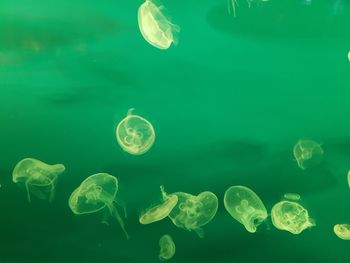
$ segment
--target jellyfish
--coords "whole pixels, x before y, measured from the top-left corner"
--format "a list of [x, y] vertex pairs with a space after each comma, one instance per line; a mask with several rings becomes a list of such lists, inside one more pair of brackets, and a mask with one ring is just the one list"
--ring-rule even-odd
[[350, 171], [349, 169], [347, 176], [348, 184], [350, 188]]
[[316, 225], [313, 219], [310, 218], [307, 210], [303, 206], [298, 203], [294, 201], [283, 200], [274, 205], [271, 212], [271, 217], [273, 225], [278, 229], [287, 231], [293, 234], [300, 234], [304, 230], [308, 228], [312, 227]]
[[312, 167], [318, 165], [321, 161], [323, 157], [324, 152], [320, 144], [314, 141], [310, 140], [299, 140], [296, 144], [293, 149], [293, 153], [299, 167], [304, 170], [310, 167]]
[[350, 224], [336, 224], [333, 229], [335, 234], [341, 239], [346, 240], [350, 240]]
[[83, 181], [80, 186], [73, 191], [69, 199], [69, 206], [73, 213], [78, 215], [85, 214], [89, 214], [94, 213], [99, 211], [103, 211], [105, 217], [104, 221], [110, 216], [114, 217], [117, 220], [126, 236], [129, 240], [129, 236], [125, 229], [124, 223], [115, 205], [119, 203], [116, 200], [116, 195], [118, 191], [118, 182], [117, 178], [109, 174], [105, 173], [99, 173], [90, 176]]
[[267, 211], [263, 203], [259, 197], [250, 189], [244, 186], [232, 186], [226, 190], [224, 197], [224, 205], [226, 209], [231, 216], [245, 227], [248, 232], [252, 233], [256, 232], [257, 228], [262, 222], [266, 220], [267, 216], [268, 216]]
[[14, 169], [12, 178], [14, 183], [23, 183], [26, 189], [28, 201], [31, 202], [31, 194], [42, 200], [52, 201], [54, 197], [57, 180], [58, 175], [65, 171], [65, 166], [62, 164], [58, 164], [50, 165], [38, 160], [30, 158], [25, 158], [16, 164]]
[[153, 127], [151, 123], [141, 116], [132, 114], [133, 109], [130, 109], [127, 115], [118, 125], [116, 129], [116, 134], [117, 140], [122, 149], [127, 152], [134, 155], [140, 155], [146, 153], [150, 149], [153, 144], [155, 140], [155, 132]]
[[176, 251], [175, 243], [170, 235], [164, 235], [160, 238], [159, 242], [160, 250], [159, 255], [159, 259], [162, 261], [171, 259], [174, 255]]
[[295, 201], [301, 200], [299, 199], [301, 198], [299, 194], [295, 193], [286, 193], [285, 195], [284, 193], [284, 198], [288, 200]]
[[348, 59], [350, 62], [350, 50], [348, 53]]
[[[236, 8], [238, 5], [238, 4], [237, 0], [227, 0], [227, 4], [228, 12], [229, 14], [233, 14], [233, 16], [236, 16]], [[250, 8], [253, 2], [266, 2], [270, 0], [246, 0], [247, 3], [249, 8]]]
[[145, 40], [150, 44], [155, 47], [159, 49], [168, 49], [172, 43], [177, 43], [176, 35], [180, 30], [179, 26], [172, 23], [162, 12], [163, 6], [158, 6], [150, 0], [146, 0], [138, 9], [138, 22], [141, 33]]
[[159, 204], [148, 209], [143, 213], [140, 215], [139, 222], [142, 224], [149, 224], [154, 222], [159, 221], [167, 217], [172, 210], [178, 202], [178, 198], [175, 194], [169, 195], [164, 191], [164, 187], [160, 186], [161, 191], [162, 195], [162, 203]]
[[186, 193], [182, 192], [178, 192], [174, 193], [178, 198], [178, 202], [169, 215], [169, 217], [176, 226], [190, 231], [192, 230], [195, 231], [200, 238], [204, 238], [204, 231], [201, 227], [209, 223], [214, 217], [217, 211], [218, 207], [218, 200], [215, 194], [209, 191], [205, 191], [196, 196]]

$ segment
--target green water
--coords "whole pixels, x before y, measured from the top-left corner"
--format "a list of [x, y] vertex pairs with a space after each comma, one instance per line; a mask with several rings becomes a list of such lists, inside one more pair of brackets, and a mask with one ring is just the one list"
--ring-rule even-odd
[[[164, 51], [152, 47], [142, 37], [137, 26], [137, 10], [142, 1], [100, 0], [53, 1], [0, 0], [0, 182], [0, 263], [119, 262], [158, 262], [159, 238], [164, 234], [170, 234], [178, 248], [172, 262], [350, 262], [349, 241], [340, 240], [333, 232], [333, 224], [350, 222], [350, 193], [346, 177], [350, 164], [350, 140], [349, 109], [350, 63], [347, 57], [350, 47], [350, 2], [346, 0], [311, 1], [303, 0], [272, 0], [267, 3], [253, 4], [249, 9], [244, 0], [239, 0], [236, 17], [228, 16], [225, 0], [163, 0], [171, 19], [181, 27], [179, 45]], [[225, 211], [222, 200], [225, 190], [232, 185], [244, 185], [252, 189], [260, 196], [268, 210], [287, 192], [298, 193], [318, 225], [297, 235], [275, 229], [269, 218], [254, 234], [249, 233]], [[199, 239], [195, 233], [176, 228], [168, 219], [146, 226], [138, 224], [138, 216], [143, 210], [159, 200], [161, 183], [170, 192], [182, 191], [194, 194], [209, 190], [215, 193], [220, 201], [217, 215], [205, 228], [205, 239]], [[126, 228], [131, 237], [128, 242], [116, 221], [107, 226], [101, 223], [101, 215], [75, 216], [68, 207], [69, 194], [88, 176], [99, 172], [106, 172], [118, 177], [121, 197], [127, 205], [128, 216]], [[25, 190], [12, 183], [12, 171], [16, 163], [27, 156], [51, 163], [64, 163], [67, 171], [59, 177], [56, 196], [51, 204], [33, 198], [32, 204], [27, 202]], [[115, 138], [116, 125], [131, 107], [154, 125], [157, 137], [152, 149], [142, 156], [132, 156], [122, 151]], [[322, 143], [325, 153], [321, 166], [305, 171], [299, 169], [292, 155], [293, 146], [299, 138], [311, 138]]]

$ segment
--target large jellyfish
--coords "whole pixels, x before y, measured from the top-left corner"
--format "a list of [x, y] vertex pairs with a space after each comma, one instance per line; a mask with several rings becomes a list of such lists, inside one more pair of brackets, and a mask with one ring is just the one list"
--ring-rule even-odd
[[257, 228], [262, 222], [266, 220], [267, 216], [268, 216], [267, 211], [263, 203], [259, 197], [250, 189], [244, 186], [232, 186], [226, 190], [224, 197], [224, 205], [226, 209], [233, 218], [239, 222], [244, 225], [244, 226], [248, 232], [252, 233], [256, 232]]
[[169, 195], [166, 193], [163, 186], [160, 186], [162, 197], [162, 202], [159, 204], [151, 207], [141, 214], [139, 218], [139, 222], [142, 224], [149, 224], [163, 219], [168, 216], [177, 203], [178, 202], [178, 198], [176, 194]]
[[169, 235], [164, 235], [160, 238], [159, 243], [160, 248], [159, 255], [159, 259], [162, 261], [171, 259], [175, 254], [176, 250], [175, 244], [171, 236]]
[[116, 134], [117, 140], [122, 149], [127, 152], [134, 155], [140, 155], [146, 153], [150, 149], [153, 144], [155, 140], [155, 132], [153, 127], [151, 123], [141, 116], [132, 114], [133, 109], [129, 109], [127, 116], [117, 125]]
[[23, 183], [26, 189], [28, 201], [31, 202], [31, 194], [42, 200], [52, 201], [54, 197], [57, 180], [58, 175], [65, 171], [65, 166], [61, 164], [50, 165], [38, 160], [30, 158], [26, 158], [17, 163], [14, 169], [12, 178], [14, 183]]
[[158, 6], [151, 0], [147, 0], [138, 8], [138, 22], [141, 33], [145, 40], [150, 44], [157, 48], [162, 49], [168, 49], [172, 43], [177, 43], [176, 35], [180, 30], [179, 26], [172, 23], [162, 12], [163, 6]]
[[178, 197], [178, 202], [169, 215], [170, 218], [175, 225], [180, 228], [183, 228], [189, 231], [193, 230], [197, 233], [200, 238], [204, 237], [204, 231], [201, 227], [209, 223], [214, 217], [217, 211], [218, 207], [218, 200], [215, 194], [209, 191], [205, 191], [196, 196], [187, 193], [181, 192], [172, 193]]
[[295, 201], [283, 200], [274, 205], [271, 211], [271, 217], [273, 225], [278, 229], [287, 231], [293, 234], [300, 234], [304, 230], [308, 228], [312, 227], [316, 225], [313, 219], [310, 218], [307, 210], [301, 205]]
[[115, 204], [119, 204], [116, 200], [116, 196], [118, 189], [118, 182], [117, 178], [109, 174], [105, 173], [100, 173], [89, 176], [81, 183], [79, 187], [74, 190], [69, 199], [69, 206], [73, 213], [78, 215], [94, 213], [102, 210], [107, 218], [110, 216], [114, 217], [120, 225], [126, 236], [129, 240], [129, 236], [125, 229], [124, 223], [116, 208]]
[[296, 144], [293, 149], [293, 153], [294, 157], [296, 160], [299, 167], [304, 170], [310, 167], [312, 167], [318, 165], [321, 161], [323, 157], [324, 152], [320, 144], [314, 141], [310, 140], [299, 140]]
[[350, 224], [336, 224], [333, 229], [335, 234], [341, 239], [346, 240], [350, 240]]

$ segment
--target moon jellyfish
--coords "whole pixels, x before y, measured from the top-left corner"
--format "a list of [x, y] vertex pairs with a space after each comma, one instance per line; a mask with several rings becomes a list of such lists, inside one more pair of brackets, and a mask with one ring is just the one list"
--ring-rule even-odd
[[164, 191], [164, 187], [160, 186], [161, 191], [162, 195], [162, 203], [159, 204], [148, 209], [143, 213], [140, 215], [139, 222], [142, 224], [149, 224], [163, 219], [168, 216], [177, 203], [178, 202], [178, 198], [175, 194], [169, 195]]
[[175, 243], [170, 235], [164, 235], [160, 238], [159, 242], [160, 250], [159, 255], [159, 259], [162, 261], [171, 259], [174, 255], [176, 251]]
[[163, 6], [158, 6], [150, 0], [146, 0], [138, 9], [138, 23], [140, 31], [144, 39], [150, 44], [159, 49], [168, 49], [172, 43], [176, 43], [177, 41], [175, 34], [180, 31], [179, 27], [171, 22], [162, 12]]
[[288, 200], [295, 201], [301, 200], [299, 199], [301, 198], [299, 194], [295, 193], [286, 193], [285, 195], [284, 193], [284, 198]]
[[231, 216], [245, 227], [248, 232], [252, 233], [256, 232], [257, 228], [262, 222], [266, 220], [267, 216], [268, 216], [267, 211], [263, 203], [259, 197], [250, 189], [244, 186], [232, 186], [226, 190], [224, 197], [224, 205], [226, 209]]
[[299, 167], [304, 170], [307, 168], [312, 167], [318, 165], [321, 161], [323, 157], [324, 152], [320, 144], [314, 141], [310, 140], [299, 140], [296, 144], [293, 149], [293, 154], [297, 162]]
[[218, 200], [215, 194], [209, 191], [205, 191], [196, 196], [186, 193], [182, 192], [178, 192], [174, 193], [178, 198], [178, 202], [169, 215], [169, 217], [176, 226], [190, 231], [192, 230], [196, 232], [199, 237], [204, 237], [204, 231], [201, 227], [209, 223], [214, 217], [217, 211], [218, 207]]
[[[236, 16], [236, 7], [238, 7], [238, 3], [237, 0], [227, 0], [227, 4], [228, 12], [229, 14], [233, 14], [233, 16]], [[270, 0], [246, 0], [248, 7], [250, 8], [253, 2], [266, 2]]]
[[336, 224], [333, 229], [335, 234], [340, 238], [344, 240], [350, 240], [350, 224]]
[[350, 188], [350, 171], [349, 169], [347, 176], [348, 184]]
[[26, 189], [28, 201], [31, 202], [31, 194], [42, 200], [52, 201], [54, 196], [57, 180], [58, 175], [65, 171], [65, 166], [62, 164], [58, 164], [50, 165], [38, 160], [30, 158], [26, 158], [18, 162], [14, 169], [12, 178], [14, 183], [23, 183]]
[[124, 223], [116, 208], [115, 204], [118, 204], [116, 200], [116, 195], [118, 191], [118, 182], [117, 178], [109, 174], [105, 173], [99, 173], [90, 176], [83, 181], [78, 188], [73, 191], [69, 199], [69, 206], [73, 213], [78, 215], [85, 214], [89, 214], [94, 213], [99, 211], [103, 211], [106, 219], [110, 216], [114, 217], [117, 220], [126, 236], [129, 240], [129, 236], [125, 229]]
[[307, 210], [301, 205], [296, 202], [292, 201], [285, 200], [279, 202], [273, 206], [271, 213], [271, 217], [273, 225], [278, 229], [287, 231], [293, 234], [300, 234], [304, 230], [308, 228], [312, 227], [316, 225], [313, 219], [310, 218]]
[[140, 155], [146, 153], [150, 149], [153, 144], [155, 140], [155, 132], [153, 127], [151, 123], [141, 116], [132, 114], [133, 109], [130, 109], [127, 114], [127, 115], [118, 125], [116, 129], [116, 134], [117, 140], [122, 149], [127, 152], [134, 155]]

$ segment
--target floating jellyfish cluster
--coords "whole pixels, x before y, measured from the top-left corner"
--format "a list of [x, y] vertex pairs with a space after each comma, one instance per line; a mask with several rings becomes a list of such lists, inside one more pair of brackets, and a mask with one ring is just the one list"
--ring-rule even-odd
[[[139, 224], [146, 225], [168, 218], [178, 228], [195, 232], [201, 239], [205, 236], [203, 227], [213, 220], [218, 210], [219, 200], [213, 192], [205, 191], [195, 195], [184, 192], [177, 192], [167, 193], [162, 184], [160, 188], [161, 198], [159, 202], [144, 210], [139, 217]], [[68, 204], [72, 212], [77, 215], [90, 214], [98, 212], [102, 214], [102, 223], [108, 224], [110, 218], [114, 218], [119, 224], [127, 239], [131, 238], [126, 230], [123, 218], [119, 213], [117, 206], [121, 207], [124, 211], [124, 215], [126, 219], [126, 210], [118, 197], [118, 178], [106, 173], [97, 173], [86, 178], [81, 183], [71, 194], [68, 200]], [[26, 190], [28, 201], [31, 202], [31, 195], [43, 200], [52, 201], [55, 193], [58, 176], [65, 171], [65, 166], [61, 164], [50, 165], [38, 160], [30, 158], [26, 158], [17, 163], [13, 171], [13, 182], [24, 186]], [[225, 191], [223, 201], [224, 206], [230, 216], [243, 226], [250, 233], [255, 233], [268, 218], [268, 213], [265, 205], [259, 196], [251, 189], [246, 186], [238, 185], [232, 185]], [[295, 235], [300, 234], [306, 229], [316, 226], [315, 220], [310, 217], [307, 209], [300, 204], [301, 196], [297, 193], [290, 192], [283, 195], [283, 199], [272, 206], [271, 213], [271, 220], [276, 229], [288, 232]], [[141, 116], [134, 115], [130, 109], [128, 114], [118, 125], [116, 130], [118, 143], [122, 149], [132, 155], [139, 155], [147, 152], [153, 144], [155, 139], [155, 133], [152, 124]], [[293, 153], [299, 167], [303, 170], [313, 167], [321, 163], [324, 152], [321, 145], [311, 140], [299, 140], [293, 149]], [[159, 257], [161, 261], [173, 258], [176, 250], [174, 241], [170, 235], [163, 235], [159, 241]], [[334, 234], [344, 240], [350, 240], [350, 224], [334, 224]], [[349, 183], [350, 172], [347, 177]]]
[[[213, 220], [218, 210], [219, 200], [213, 192], [205, 191], [195, 195], [184, 192], [177, 192], [169, 193], [165, 192], [164, 186], [160, 186], [161, 196], [161, 201], [144, 210], [139, 217], [139, 224], [146, 225], [157, 222], [167, 218], [177, 227], [188, 231], [194, 231], [201, 239], [205, 236], [203, 227]], [[118, 198], [118, 178], [106, 173], [97, 173], [86, 178], [71, 194], [68, 200], [69, 207], [74, 214], [78, 215], [98, 213], [102, 213], [102, 222], [108, 224], [110, 218], [114, 218], [119, 224], [127, 239], [131, 238], [126, 230], [123, 218], [119, 213], [117, 206], [121, 207], [124, 211], [124, 215], [126, 219], [126, 210]], [[65, 166], [61, 164], [50, 165], [38, 160], [30, 158], [26, 158], [17, 163], [13, 171], [13, 182], [24, 186], [28, 201], [31, 202], [31, 196], [51, 202], [55, 194], [58, 178], [65, 170]], [[246, 186], [236, 185], [230, 187], [225, 191], [223, 200], [224, 206], [230, 216], [243, 226], [250, 233], [255, 233], [268, 218], [268, 213], [265, 205], [259, 196], [251, 189]], [[163, 6], [155, 4], [152, 0], [145, 0], [138, 9], [138, 25], [143, 38], [151, 45], [159, 49], [165, 50], [177, 42], [177, 34], [180, 30], [179, 26], [172, 23], [169, 18], [165, 16]], [[142, 155], [149, 151], [153, 145], [156, 137], [153, 125], [146, 118], [132, 113], [134, 109], [130, 109], [127, 114], [118, 124], [116, 128], [116, 135], [117, 141], [122, 150], [131, 155]], [[314, 219], [310, 218], [308, 210], [300, 204], [301, 196], [297, 193], [285, 193], [283, 199], [272, 206], [271, 213], [271, 220], [276, 229], [289, 232], [294, 235], [301, 234], [304, 230], [316, 226]], [[322, 162], [324, 152], [321, 144], [309, 139], [300, 139], [294, 146], [292, 151], [297, 164], [302, 170], [311, 169]], [[172, 236], [165, 234], [159, 239], [159, 261], [168, 260], [174, 257], [176, 249]], [[350, 241], [350, 224], [334, 224], [334, 233], [341, 239]], [[237, 0], [228, 0], [230, 13], [236, 14]], [[252, 4], [254, 0], [247, 0], [248, 6]], [[348, 183], [350, 188], [350, 170], [348, 176]], [[264, 2], [269, 0], [255, 0], [257, 2]], [[350, 51], [348, 55], [350, 61]]]

